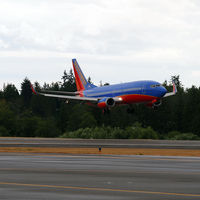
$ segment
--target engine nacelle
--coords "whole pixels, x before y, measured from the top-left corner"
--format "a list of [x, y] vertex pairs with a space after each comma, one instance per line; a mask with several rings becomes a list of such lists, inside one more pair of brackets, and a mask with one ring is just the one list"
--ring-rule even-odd
[[163, 102], [159, 99], [160, 100], [154, 100], [146, 105], [149, 107], [154, 108], [155, 108], [159, 107], [162, 103]]
[[106, 105], [109, 107], [114, 107], [115, 106], [115, 102], [113, 98], [110, 98], [106, 99]]
[[110, 108], [115, 106], [115, 100], [112, 98], [104, 98], [100, 100], [98, 104], [98, 107], [103, 108], [109, 107]]
[[153, 106], [158, 107], [162, 104], [162, 101], [161, 100], [157, 100], [153, 105]]

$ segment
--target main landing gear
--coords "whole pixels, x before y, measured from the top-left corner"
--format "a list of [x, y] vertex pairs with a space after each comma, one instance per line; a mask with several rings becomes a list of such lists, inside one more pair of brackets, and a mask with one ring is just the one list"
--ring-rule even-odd
[[152, 108], [155, 112], [156, 111], [158, 110], [158, 106], [152, 106]]
[[110, 109], [106, 107], [106, 109], [105, 107], [102, 111], [104, 115], [106, 114], [110, 114]]

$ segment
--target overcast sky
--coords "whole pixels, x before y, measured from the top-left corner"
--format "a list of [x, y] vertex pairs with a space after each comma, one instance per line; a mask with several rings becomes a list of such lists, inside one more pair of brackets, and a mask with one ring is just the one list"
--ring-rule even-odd
[[71, 61], [72, 57], [77, 59], [84, 72], [86, 77], [90, 76], [95, 84], [99, 85], [99, 82], [119, 83], [124, 82], [147, 79], [162, 82], [169, 80], [172, 75], [179, 75], [184, 86], [189, 87], [192, 85], [200, 86], [200, 0], [27, 0], [0, 0], [0, 90], [3, 86], [3, 83], [13, 83], [19, 88], [21, 83], [26, 76], [33, 82], [38, 81], [42, 84], [45, 82], [60, 81], [64, 70], [69, 71], [72, 66]]

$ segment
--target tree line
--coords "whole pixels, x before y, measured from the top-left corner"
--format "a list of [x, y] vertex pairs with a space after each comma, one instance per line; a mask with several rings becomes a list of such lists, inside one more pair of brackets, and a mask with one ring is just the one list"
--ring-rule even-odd
[[[156, 111], [143, 105], [131, 105], [131, 112], [127, 112], [127, 106], [120, 106], [113, 108], [109, 114], [103, 115], [101, 109], [81, 103], [77, 101], [71, 101], [68, 103], [61, 99], [51, 98], [37, 95], [33, 95], [30, 86], [29, 78], [25, 78], [21, 84], [21, 90], [17, 89], [14, 84], [6, 84], [0, 92], [0, 136], [40, 137], [65, 137], [96, 138], [120, 138], [129, 139], [140, 138], [163, 139], [200, 139], [200, 87], [193, 86], [189, 88], [184, 88], [178, 75], [171, 78], [176, 80], [178, 91], [177, 95], [163, 99], [162, 105]], [[74, 91], [76, 91], [75, 79], [71, 69], [68, 73], [65, 70], [60, 82], [50, 83], [44, 83], [43, 87], [35, 81], [34, 85], [37, 90]], [[171, 81], [162, 83], [170, 91], [172, 87]], [[91, 78], [88, 79], [91, 83]]]

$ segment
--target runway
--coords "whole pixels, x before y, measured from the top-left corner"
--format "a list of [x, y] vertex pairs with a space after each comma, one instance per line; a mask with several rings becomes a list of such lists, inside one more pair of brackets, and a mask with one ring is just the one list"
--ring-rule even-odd
[[56, 199], [62, 200], [63, 199], [86, 200], [91, 199], [96, 200], [100, 200], [104, 199], [109, 200], [126, 200], [130, 199], [143, 200], [185, 200], [200, 199], [200, 158], [194, 157], [169, 157], [147, 156], [115, 156], [93, 155], [70, 155], [34, 154], [0, 153], [0, 199], [7, 200], [16, 199], [20, 200], [45, 199], [51, 200]]
[[75, 139], [53, 138], [22, 138], [4, 137], [0, 137], [0, 147], [54, 147], [58, 148], [80, 147], [88, 147], [86, 148], [96, 147], [100, 146], [108, 148], [141, 148], [172, 149], [200, 149], [200, 141], [184, 141], [178, 140], [180, 141], [166, 140], [151, 140], [145, 139], [147, 140], [128, 139], [130, 140], [122, 139]]

